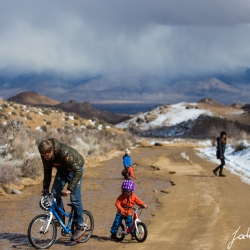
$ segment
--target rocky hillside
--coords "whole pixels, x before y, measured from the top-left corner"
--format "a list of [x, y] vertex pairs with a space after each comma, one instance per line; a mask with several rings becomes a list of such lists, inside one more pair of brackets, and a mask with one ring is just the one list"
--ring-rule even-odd
[[79, 103], [73, 100], [67, 101], [69, 102], [64, 102], [60, 103], [60, 102], [49, 98], [43, 95], [33, 92], [25, 91], [27, 92], [22, 92], [8, 99], [8, 101], [12, 102], [44, 108], [50, 108], [70, 113], [74, 113], [81, 117], [81, 118], [97, 120], [101, 120], [111, 124], [116, 124], [131, 118], [130, 116], [121, 114], [106, 112], [108, 111], [102, 111], [94, 108], [91, 104], [87, 102]]
[[171, 105], [164, 105], [151, 110], [151, 111], [140, 114], [122, 123], [116, 125], [117, 128], [123, 129], [127, 129], [134, 133], [141, 136], [154, 137], [182, 137], [203, 138], [207, 138], [211, 137], [211, 131], [213, 127], [219, 129], [234, 128], [235, 131], [230, 133], [235, 133], [242, 130], [249, 134], [250, 132], [250, 113], [246, 111], [221, 104], [212, 99], [205, 98], [196, 103], [182, 103]]
[[116, 124], [129, 119], [131, 118], [131, 116], [115, 113], [111, 113], [107, 111], [101, 110], [99, 110], [93, 107], [89, 102], [79, 103], [73, 100], [68, 101], [70, 102], [63, 102], [53, 106], [56, 109], [62, 110], [66, 112], [72, 112], [77, 114], [82, 117], [87, 119], [102, 120], [111, 124]]
[[101, 129], [104, 127], [112, 127], [110, 124], [103, 122], [95, 120], [81, 118], [80, 116], [74, 113], [70, 112], [66, 112], [59, 110], [47, 107], [38, 107], [11, 102], [0, 99], [0, 125], [3, 125], [9, 122], [16, 121], [20, 121], [24, 127], [34, 130], [34, 129], [41, 130], [54, 129], [67, 128], [72, 130], [77, 129], [83, 128], [94, 129]]

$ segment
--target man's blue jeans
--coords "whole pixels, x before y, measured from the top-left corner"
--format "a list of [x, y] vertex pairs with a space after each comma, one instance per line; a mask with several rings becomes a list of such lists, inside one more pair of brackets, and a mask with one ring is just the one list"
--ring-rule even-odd
[[[125, 217], [122, 215], [117, 213], [114, 221], [110, 231], [111, 234], [116, 234], [116, 232], [118, 231], [118, 227], [121, 225], [122, 219]], [[132, 215], [128, 216], [127, 216], [125, 220], [126, 222], [127, 227], [130, 228], [132, 225]], [[134, 230], [130, 233], [133, 234], [134, 234]]]
[[[83, 213], [83, 207], [81, 197], [81, 196], [82, 176], [78, 184], [70, 195], [70, 200], [74, 207], [74, 221], [75, 225], [82, 226], [84, 226]], [[52, 188], [52, 192], [56, 197], [57, 204], [60, 208], [64, 209], [63, 202], [61, 196], [56, 196], [57, 194], [61, 194], [61, 192], [64, 188], [65, 184], [70, 182], [73, 177], [73, 172], [70, 172], [57, 170], [57, 171]], [[82, 166], [82, 172], [84, 172], [84, 168]]]

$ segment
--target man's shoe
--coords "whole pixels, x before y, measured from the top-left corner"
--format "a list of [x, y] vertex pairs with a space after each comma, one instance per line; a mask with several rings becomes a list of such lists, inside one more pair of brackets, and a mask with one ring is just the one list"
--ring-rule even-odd
[[217, 176], [217, 171], [215, 170], [213, 170], [214, 175]]
[[111, 240], [115, 241], [117, 238], [116, 239], [116, 234], [111, 234], [111, 238], [110, 236]]
[[219, 174], [219, 177], [225, 177], [227, 176], [223, 174]]
[[76, 226], [76, 229], [74, 233], [71, 238], [71, 241], [79, 241], [84, 234], [85, 234], [85, 230], [83, 226]]

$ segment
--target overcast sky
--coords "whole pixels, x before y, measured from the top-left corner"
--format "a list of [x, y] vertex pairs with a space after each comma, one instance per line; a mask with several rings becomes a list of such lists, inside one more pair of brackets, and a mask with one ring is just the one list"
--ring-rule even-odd
[[0, 0], [0, 69], [21, 73], [33, 71], [41, 72], [45, 70], [54, 70], [61, 73], [85, 75], [92, 76], [122, 71], [131, 71], [164, 77], [174, 77], [186, 74], [196, 74], [232, 70], [239, 67], [250, 67], [250, 0], [122, 0]]

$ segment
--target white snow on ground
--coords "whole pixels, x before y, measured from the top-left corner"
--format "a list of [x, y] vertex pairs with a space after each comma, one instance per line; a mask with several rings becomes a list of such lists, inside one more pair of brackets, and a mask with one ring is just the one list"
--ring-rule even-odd
[[[224, 167], [225, 169], [230, 171], [232, 173], [240, 177], [242, 181], [246, 182], [246, 183], [250, 184], [250, 145], [247, 141], [243, 141], [243, 143], [246, 148], [246, 149], [239, 151], [235, 151], [232, 145], [228, 145], [226, 146], [225, 155], [225, 161], [226, 165]], [[220, 160], [216, 158], [216, 147], [208, 146], [209, 147], [201, 148], [196, 148], [200, 151], [199, 155], [210, 160], [210, 161], [215, 163], [215, 167], [219, 165], [220, 165]]]
[[[140, 125], [140, 129], [143, 130], [164, 126], [170, 126], [178, 124], [185, 121], [197, 119], [201, 114], [205, 114], [211, 116], [213, 115], [212, 112], [204, 109], [197, 109], [193, 108], [189, 109], [186, 109], [187, 104], [185, 103], [180, 103], [176, 104], [170, 105], [168, 107], [168, 112], [165, 114], [160, 114], [160, 107], [153, 109], [150, 113], [157, 116], [157, 118], [150, 122], [144, 122], [144, 123]], [[123, 129], [128, 127], [131, 122], [133, 122], [138, 125], [139, 124], [135, 122], [139, 117], [143, 119], [144, 119], [145, 115], [149, 113], [150, 112], [145, 112], [131, 119], [116, 125], [115, 127]], [[197, 103], [188, 103], [190, 104], [188, 105], [197, 106]]]

